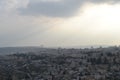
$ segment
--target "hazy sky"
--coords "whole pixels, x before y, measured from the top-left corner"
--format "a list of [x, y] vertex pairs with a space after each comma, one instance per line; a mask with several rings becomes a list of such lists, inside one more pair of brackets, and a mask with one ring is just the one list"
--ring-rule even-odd
[[120, 43], [120, 0], [0, 0], [0, 47], [15, 46], [39, 46], [43, 44], [44, 45], [50, 47], [59, 47], [57, 46], [65, 47], [76, 46], [97, 45], [119, 45]]

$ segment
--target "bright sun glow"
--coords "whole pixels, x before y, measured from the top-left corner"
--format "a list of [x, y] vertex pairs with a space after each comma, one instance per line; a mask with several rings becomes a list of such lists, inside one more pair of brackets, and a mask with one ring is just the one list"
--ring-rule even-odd
[[[70, 18], [66, 20], [61, 24], [54, 28], [54, 31], [58, 31], [57, 32], [62, 34], [62, 36], [69, 37], [67, 36], [72, 36], [74, 41], [77, 40], [75, 41], [83, 39], [81, 42], [82, 45], [82, 43], [84, 44], [86, 43], [91, 45], [92, 44], [100, 43], [101, 44], [113, 44], [113, 45], [118, 43], [119, 42], [116, 42], [120, 40], [120, 38], [117, 36], [120, 35], [120, 21], [119, 23], [120, 19], [120, 5], [114, 5], [103, 4], [99, 5], [88, 5], [85, 7], [83, 12], [81, 14], [81, 10], [80, 12], [77, 16]], [[112, 41], [114, 39], [117, 41]], [[86, 39], [88, 39], [88, 43], [87, 41]], [[90, 42], [91, 40], [92, 42], [92, 43]], [[51, 32], [53, 32], [52, 30]], [[94, 42], [95, 41], [97, 42]], [[79, 45], [79, 42], [78, 43]], [[117, 43], [114, 43], [115, 42]]]
[[91, 30], [91, 29], [96, 31], [97, 32], [102, 31], [100, 30], [105, 30], [112, 31], [120, 29], [119, 24], [120, 26], [120, 5], [109, 5], [105, 4], [103, 5], [97, 5], [87, 6], [85, 10], [84, 12], [83, 10], [83, 13], [77, 16], [67, 20], [62, 24], [61, 23], [59, 31], [61, 29], [66, 31], [68, 32], [75, 31], [75, 33], [77, 29], [77, 31], [81, 30], [80, 31], [84, 29], [86, 29], [87, 31], [87, 29]]

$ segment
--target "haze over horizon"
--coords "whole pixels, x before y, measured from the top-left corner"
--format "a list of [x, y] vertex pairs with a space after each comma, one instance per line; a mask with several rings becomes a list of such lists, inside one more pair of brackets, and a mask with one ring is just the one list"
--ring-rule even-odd
[[85, 46], [102, 45], [108, 46], [115, 45], [120, 45], [120, 36], [119, 38], [120, 32], [120, 1], [118, 0], [0, 0], [0, 47], [21, 46], [38, 46], [43, 45], [47, 47], [62, 47], [81, 46]]

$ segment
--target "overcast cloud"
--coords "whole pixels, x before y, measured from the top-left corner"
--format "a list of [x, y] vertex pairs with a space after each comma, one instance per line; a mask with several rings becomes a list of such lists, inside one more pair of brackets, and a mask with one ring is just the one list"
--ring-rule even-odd
[[[108, 11], [108, 13], [100, 11], [101, 7], [95, 12], [91, 10], [85, 13], [84, 11], [87, 11], [86, 6], [87, 3], [88, 8], [93, 6], [89, 5], [90, 4], [96, 5], [109, 4], [114, 5], [119, 3], [120, 1], [118, 0], [0, 0], [0, 47], [7, 46], [38, 46], [42, 44], [43, 44], [47, 46], [62, 46], [83, 45], [88, 45], [101, 43], [102, 45], [101, 41], [104, 42], [104, 40], [110, 44], [112, 40], [109, 39], [113, 38], [120, 41], [120, 39], [116, 36], [115, 35], [117, 34], [120, 35], [120, 32], [118, 27], [117, 30], [114, 35], [109, 34], [109, 36], [106, 35], [111, 32], [116, 29], [110, 28], [108, 32], [108, 33], [104, 34], [108, 30], [104, 28], [107, 24], [107, 28], [116, 26], [120, 26], [119, 22], [119, 12], [119, 6], [117, 6], [115, 10], [111, 11], [111, 9], [109, 10], [106, 9], [102, 11]], [[99, 30], [92, 34], [91, 31], [94, 30]], [[109, 16], [113, 17], [114, 19], [109, 19], [108, 20]], [[116, 21], [113, 26], [112, 20]], [[104, 23], [103, 27], [100, 23]], [[100, 31], [99, 27], [102, 27], [101, 31]], [[102, 14], [104, 18], [105, 16], [105, 19], [101, 17]], [[112, 23], [109, 26], [108, 23]], [[105, 39], [103, 40], [102, 35]], [[99, 42], [98, 38], [99, 39], [101, 40]], [[91, 40], [92, 41], [94, 42], [92, 44]], [[107, 14], [109, 14], [108, 18]], [[117, 17], [118, 19], [117, 21], [116, 19]], [[97, 34], [97, 38], [95, 35]], [[115, 17], [113, 15], [114, 13]], [[80, 11], [82, 10], [83, 12]], [[103, 14], [105, 13], [106, 15]], [[112, 21], [107, 21], [110, 20]]]
[[58, 1], [52, 0], [30, 0], [29, 3], [26, 8], [20, 8], [20, 13], [24, 15], [40, 16], [43, 15], [43, 16], [56, 17], [67, 17], [74, 16], [77, 12], [84, 4], [89, 2], [95, 4], [106, 3], [110, 4], [117, 3], [120, 1], [118, 0], [56, 0]]

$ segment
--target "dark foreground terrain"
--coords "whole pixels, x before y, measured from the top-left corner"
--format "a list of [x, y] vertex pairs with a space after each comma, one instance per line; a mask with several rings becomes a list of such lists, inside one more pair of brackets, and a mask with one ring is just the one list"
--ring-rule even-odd
[[107, 48], [103, 48], [79, 49], [52, 49], [36, 52], [19, 53], [15, 53], [13, 54], [0, 56], [0, 80], [120, 80], [120, 47], [111, 47]]

